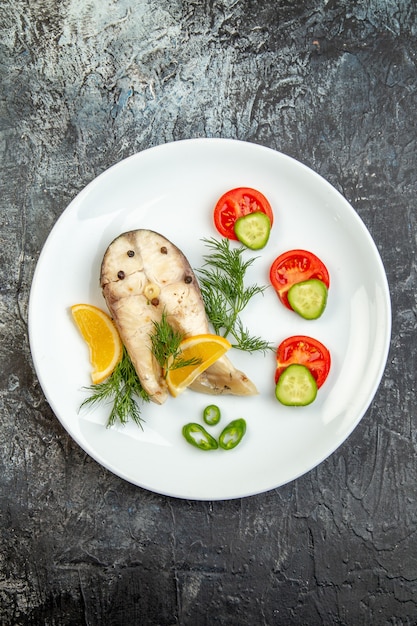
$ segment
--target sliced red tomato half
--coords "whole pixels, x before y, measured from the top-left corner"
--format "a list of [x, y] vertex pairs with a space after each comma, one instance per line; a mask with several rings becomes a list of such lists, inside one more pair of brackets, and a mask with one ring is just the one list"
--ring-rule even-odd
[[259, 212], [263, 212], [269, 217], [272, 228], [273, 218], [273, 212], [270, 204], [266, 197], [260, 192], [252, 188], [240, 187], [228, 191], [220, 197], [214, 209], [214, 221], [216, 228], [221, 235], [229, 239], [238, 240], [234, 230], [234, 225], [237, 219], [250, 213]]
[[278, 347], [276, 356], [277, 360], [277, 368], [275, 374], [275, 382], [277, 382], [282, 372], [291, 364], [298, 364], [306, 366], [311, 372], [317, 383], [318, 389], [322, 386], [326, 379], [330, 370], [331, 363], [331, 359], [329, 351], [321, 342], [311, 337], [299, 335], [290, 337], [284, 340]]
[[304, 281], [312, 279], [316, 279], [321, 280], [329, 289], [330, 279], [328, 271], [325, 265], [316, 255], [311, 252], [297, 249], [285, 252], [276, 258], [270, 269], [270, 281], [277, 293], [281, 301], [287, 308], [291, 309], [291, 305], [289, 304], [287, 294], [292, 285]]

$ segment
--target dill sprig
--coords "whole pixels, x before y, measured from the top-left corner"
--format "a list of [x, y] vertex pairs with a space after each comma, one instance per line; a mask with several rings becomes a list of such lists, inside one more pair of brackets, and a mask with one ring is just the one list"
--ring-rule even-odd
[[123, 425], [127, 423], [130, 417], [139, 426], [143, 428], [142, 423], [141, 410], [136, 398], [146, 402], [150, 400], [149, 396], [142, 386], [138, 377], [135, 369], [125, 347], [123, 347], [123, 353], [122, 358], [111, 375], [105, 381], [85, 388], [92, 393], [87, 399], [83, 401], [80, 408], [87, 405], [95, 405], [104, 402], [108, 403], [114, 402], [107, 423], [107, 429], [118, 421]]
[[244, 280], [247, 271], [254, 261], [255, 256], [244, 260], [243, 255], [246, 248], [242, 246], [232, 248], [228, 239], [203, 238], [203, 242], [212, 251], [203, 257], [204, 261], [203, 267], [197, 271], [202, 295], [207, 315], [216, 333], [225, 337], [232, 337], [232, 346], [236, 348], [250, 352], [259, 351], [266, 352], [274, 348], [271, 344], [259, 337], [252, 336], [241, 321], [240, 314], [254, 295], [263, 293], [266, 287], [257, 285], [245, 286]]
[[150, 336], [152, 347], [152, 352], [158, 363], [164, 371], [166, 375], [169, 370], [171, 370], [192, 365], [198, 365], [202, 360], [195, 357], [188, 360], [182, 357], [180, 345], [185, 335], [174, 329], [169, 323], [166, 312], [164, 309], [160, 321], [153, 321], [154, 331]]
[[[142, 428], [141, 408], [138, 403], [138, 399], [148, 403], [150, 399], [149, 394], [144, 390], [131, 360], [124, 345], [122, 358], [110, 376], [103, 382], [84, 388], [92, 394], [83, 401], [80, 408], [105, 403], [113, 403], [107, 423], [108, 428], [119, 422], [124, 425], [131, 419]], [[198, 364], [202, 361], [198, 358], [184, 359], [181, 354], [180, 344], [183, 338], [182, 334], [174, 330], [168, 322], [166, 313], [164, 311], [160, 322], [154, 322], [154, 332], [150, 336], [152, 347], [152, 352], [166, 374], [169, 370], [190, 365]]]

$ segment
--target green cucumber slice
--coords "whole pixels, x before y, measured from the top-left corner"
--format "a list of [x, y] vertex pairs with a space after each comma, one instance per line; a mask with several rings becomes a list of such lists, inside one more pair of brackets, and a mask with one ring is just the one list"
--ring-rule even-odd
[[280, 376], [276, 385], [275, 394], [277, 399], [283, 404], [287, 406], [305, 406], [312, 403], [315, 399], [317, 394], [317, 383], [310, 371], [306, 366], [298, 364], [290, 364], [283, 372]]
[[288, 291], [288, 300], [292, 309], [304, 318], [310, 320], [317, 319], [322, 315], [327, 303], [328, 290], [323, 281], [316, 279], [312, 279], [294, 284]]
[[257, 250], [262, 248], [267, 244], [271, 229], [271, 223], [269, 217], [261, 211], [250, 213], [237, 219], [234, 226], [235, 233], [240, 242], [250, 249]]

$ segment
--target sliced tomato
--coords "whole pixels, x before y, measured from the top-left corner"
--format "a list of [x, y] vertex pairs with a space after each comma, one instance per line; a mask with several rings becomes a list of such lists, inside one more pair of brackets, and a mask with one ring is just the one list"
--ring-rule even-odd
[[260, 192], [252, 188], [240, 187], [228, 191], [220, 197], [214, 209], [214, 221], [216, 228], [221, 235], [229, 239], [238, 240], [234, 230], [234, 226], [237, 219], [250, 213], [259, 212], [265, 213], [269, 217], [272, 228], [273, 218], [273, 213], [271, 205], [265, 196]]
[[291, 364], [298, 364], [307, 366], [317, 383], [318, 389], [322, 386], [326, 379], [330, 370], [331, 362], [330, 352], [321, 342], [311, 337], [299, 335], [290, 337], [284, 340], [279, 346], [276, 353], [277, 365], [275, 376], [276, 383], [283, 371]]
[[316, 279], [321, 280], [329, 289], [330, 281], [329, 273], [323, 262], [314, 254], [308, 251], [298, 249], [288, 251], [277, 257], [270, 268], [270, 281], [277, 293], [281, 301], [287, 308], [292, 309], [291, 305], [289, 304], [287, 294], [292, 285], [311, 279]]

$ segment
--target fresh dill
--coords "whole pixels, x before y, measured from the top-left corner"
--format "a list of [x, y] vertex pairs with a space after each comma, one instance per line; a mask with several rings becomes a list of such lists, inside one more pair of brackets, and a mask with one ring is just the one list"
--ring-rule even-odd
[[166, 374], [170, 370], [193, 365], [198, 365], [202, 360], [197, 358], [184, 359], [181, 354], [180, 344], [184, 337], [184, 335], [175, 329], [169, 324], [167, 315], [164, 309], [160, 322], [153, 321], [154, 331], [150, 336], [152, 347], [152, 352], [158, 363]]
[[114, 402], [107, 422], [107, 428], [111, 427], [118, 421], [123, 425], [127, 423], [130, 417], [139, 426], [143, 429], [142, 422], [141, 411], [137, 399], [147, 402], [150, 398], [146, 391], [143, 389], [132, 362], [124, 346], [122, 358], [111, 375], [104, 381], [98, 384], [92, 385], [86, 388], [92, 394], [81, 404], [81, 408], [87, 405], [91, 406], [105, 402], [107, 403]]
[[[83, 401], [80, 408], [105, 403], [113, 403], [107, 423], [107, 429], [119, 421], [123, 426], [131, 419], [142, 428], [141, 408], [138, 403], [138, 399], [148, 403], [150, 399], [148, 393], [144, 390], [131, 360], [124, 345], [122, 358], [110, 376], [102, 382], [85, 388], [92, 394]], [[197, 358], [185, 359], [181, 356], [180, 344], [183, 338], [182, 334], [174, 330], [168, 322], [166, 313], [164, 311], [160, 322], [154, 322], [154, 332], [150, 336], [152, 347], [152, 352], [165, 374], [170, 370], [186, 366], [199, 364], [201, 360]]]
[[231, 342], [233, 347], [249, 352], [260, 351], [265, 353], [274, 348], [271, 344], [259, 337], [252, 336], [241, 321], [240, 314], [254, 295], [263, 293], [266, 287], [257, 285], [245, 286], [244, 280], [247, 271], [254, 261], [255, 256], [244, 260], [243, 255], [246, 248], [242, 246], [232, 248], [228, 239], [203, 238], [203, 242], [212, 251], [203, 257], [204, 261], [203, 267], [197, 271], [202, 295], [207, 315], [213, 327], [216, 334], [233, 338]]

